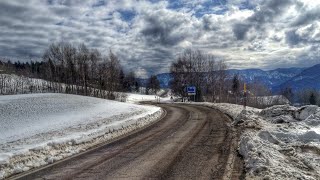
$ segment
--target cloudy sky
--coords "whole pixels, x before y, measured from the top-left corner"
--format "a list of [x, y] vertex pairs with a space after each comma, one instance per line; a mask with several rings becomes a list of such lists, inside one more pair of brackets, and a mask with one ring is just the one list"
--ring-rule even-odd
[[146, 0], [137, 1], [131, 0], [6, 0], [0, 0], [0, 57], [3, 57], [25, 61], [32, 59], [40, 59], [44, 51], [50, 43], [63, 41], [76, 44], [84, 42], [87, 46], [98, 49], [107, 54], [110, 49], [120, 57], [122, 65], [128, 70], [133, 70], [140, 76], [145, 76], [152, 73], [168, 72], [171, 62], [182, 52], [188, 48], [198, 49], [222, 59], [226, 60], [230, 68], [251, 68], [272, 69], [280, 67], [309, 66], [320, 63], [320, 1], [312, 0], [236, 0], [232, 1], [224, 0], [170, 0], [166, 1]]

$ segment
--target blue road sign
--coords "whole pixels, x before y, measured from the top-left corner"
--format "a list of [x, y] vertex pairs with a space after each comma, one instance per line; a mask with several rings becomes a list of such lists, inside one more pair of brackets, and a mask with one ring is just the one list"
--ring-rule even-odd
[[196, 93], [196, 87], [194, 86], [191, 86], [187, 87], [187, 93], [190, 94], [195, 95]]

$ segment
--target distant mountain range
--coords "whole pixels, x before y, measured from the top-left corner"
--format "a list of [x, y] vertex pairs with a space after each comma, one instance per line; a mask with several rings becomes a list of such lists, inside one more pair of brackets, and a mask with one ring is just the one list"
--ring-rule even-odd
[[240, 75], [241, 80], [250, 83], [257, 81], [264, 83], [266, 85], [271, 88], [274, 87], [278, 86], [285, 82], [289, 80], [293, 77], [300, 73], [305, 69], [301, 68], [291, 68], [283, 69], [285, 68], [280, 68], [274, 70], [266, 71], [259, 69], [249, 69], [241, 70], [231, 69], [227, 70], [229, 77], [230, 78], [231, 78], [236, 74]]
[[274, 87], [273, 90], [276, 91], [286, 87], [292, 87], [294, 91], [295, 91], [307, 88], [313, 89], [320, 90], [320, 64], [318, 64], [316, 65], [305, 69], [301, 72], [283, 83], [278, 86]]
[[[255, 81], [259, 81], [263, 83], [275, 92], [277, 92], [286, 87], [291, 87], [295, 91], [307, 88], [312, 88], [320, 90], [320, 64], [318, 64], [308, 68], [295, 68], [297, 67], [289, 68], [280, 68], [273, 70], [266, 71], [259, 69], [246, 69], [242, 70], [232, 69], [227, 70], [228, 77], [231, 79], [235, 74], [239, 74], [242, 80], [248, 83], [254, 82]], [[169, 82], [171, 81], [172, 77], [170, 73], [164, 73], [156, 75], [160, 83], [161, 88], [169, 88]], [[143, 85], [145, 85], [146, 80], [141, 79], [141, 83], [143, 81]]]

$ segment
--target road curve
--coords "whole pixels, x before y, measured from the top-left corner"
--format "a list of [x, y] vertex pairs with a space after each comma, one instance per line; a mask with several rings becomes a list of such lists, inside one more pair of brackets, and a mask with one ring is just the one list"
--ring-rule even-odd
[[216, 110], [202, 106], [179, 104], [159, 104], [159, 106], [166, 110], [167, 114], [165, 118], [149, 127], [114, 142], [101, 146], [94, 150], [82, 154], [31, 173], [27, 173], [23, 176], [15, 177], [17, 179], [241, 179], [243, 175], [243, 162], [236, 154], [235, 148], [238, 136], [236, 131], [232, 130], [228, 117]]

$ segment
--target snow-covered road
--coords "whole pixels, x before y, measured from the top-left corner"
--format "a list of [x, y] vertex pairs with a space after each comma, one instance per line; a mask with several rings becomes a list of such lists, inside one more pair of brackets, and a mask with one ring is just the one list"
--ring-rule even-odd
[[25, 95], [16, 95], [0, 96], [0, 178], [52, 162], [56, 160], [61, 159], [86, 149], [92, 146], [113, 138], [143, 126], [155, 120], [161, 116], [161, 109], [157, 107], [144, 106], [82, 96], [61, 94], [29, 94]]

